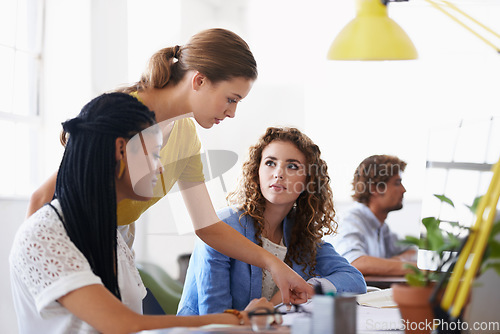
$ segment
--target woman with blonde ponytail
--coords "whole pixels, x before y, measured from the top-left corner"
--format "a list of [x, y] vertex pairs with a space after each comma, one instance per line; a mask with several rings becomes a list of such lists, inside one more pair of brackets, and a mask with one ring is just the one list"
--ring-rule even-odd
[[[163, 134], [163, 146], [160, 153], [160, 157], [163, 167], [163, 172], [151, 199], [144, 201], [125, 199], [117, 205], [117, 223], [121, 232], [130, 248], [134, 239], [134, 223], [144, 211], [168, 193], [177, 181], [197, 235], [205, 242], [225, 255], [262, 268], [269, 271], [282, 294], [283, 303], [298, 303], [306, 301], [313, 293], [312, 288], [297, 274], [275, 256], [254, 244], [223, 222], [217, 217], [204, 182], [203, 169], [200, 156], [201, 146], [192, 117], [202, 127], [207, 129], [223, 121], [226, 117], [234, 118], [237, 104], [247, 96], [258, 74], [255, 60], [246, 42], [233, 32], [223, 29], [207, 29], [196, 34], [184, 45], [164, 48], [153, 55], [139, 81], [132, 85], [117, 90], [132, 95], [153, 111]], [[57, 172], [31, 196], [28, 212], [28, 217], [53, 197]]]

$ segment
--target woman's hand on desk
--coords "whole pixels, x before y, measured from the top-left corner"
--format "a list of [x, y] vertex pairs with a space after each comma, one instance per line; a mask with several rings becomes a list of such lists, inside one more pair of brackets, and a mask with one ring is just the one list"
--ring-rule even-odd
[[245, 322], [245, 325], [249, 325], [250, 323], [248, 312], [252, 311], [256, 309], [260, 309], [264, 308], [270, 311], [274, 311], [274, 305], [265, 298], [263, 297], [262, 297], [258, 299], [253, 299], [241, 313]]
[[274, 281], [278, 287], [281, 293], [281, 299], [284, 304], [299, 304], [307, 302], [308, 299], [314, 295], [314, 289], [301, 277], [283, 262], [273, 256], [275, 260], [274, 264], [268, 269], [271, 273]]
[[244, 311], [251, 311], [257, 308], [265, 308], [270, 310], [274, 310], [274, 306], [271, 302], [267, 301], [267, 299], [263, 297], [262, 297], [258, 299], [253, 299], [247, 306]]

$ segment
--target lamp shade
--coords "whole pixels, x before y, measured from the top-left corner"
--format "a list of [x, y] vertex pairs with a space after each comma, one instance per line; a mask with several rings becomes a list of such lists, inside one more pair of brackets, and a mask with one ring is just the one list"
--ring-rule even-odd
[[357, 8], [357, 13], [355, 18], [347, 24], [334, 40], [328, 52], [327, 58], [333, 60], [405, 60], [416, 59], [418, 56], [416, 49], [409, 37], [398, 24], [388, 17], [386, 5], [382, 4], [380, 0], [356, 0]]

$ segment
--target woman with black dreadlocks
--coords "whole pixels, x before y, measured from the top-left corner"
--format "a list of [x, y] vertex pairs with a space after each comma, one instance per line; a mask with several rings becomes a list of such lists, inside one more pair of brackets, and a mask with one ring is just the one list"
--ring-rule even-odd
[[[159, 154], [162, 144], [162, 133], [155, 123], [155, 114], [130, 94], [112, 93], [99, 96], [86, 105], [78, 116], [63, 123], [63, 127], [69, 136], [57, 177], [54, 200], [41, 208], [21, 225], [15, 237], [9, 259], [13, 295], [20, 333], [127, 333], [150, 329], [183, 326], [199, 326], [211, 323], [248, 324], [247, 312], [217, 314], [201, 317], [151, 316], [142, 315], [142, 299], [147, 294], [135, 265], [132, 253], [117, 229], [117, 204], [126, 199], [141, 201], [148, 200], [153, 194], [153, 189], [162, 170]], [[249, 304], [249, 309], [260, 306], [271, 307], [266, 301], [256, 299]], [[135, 178], [132, 174], [141, 175], [140, 179]]]

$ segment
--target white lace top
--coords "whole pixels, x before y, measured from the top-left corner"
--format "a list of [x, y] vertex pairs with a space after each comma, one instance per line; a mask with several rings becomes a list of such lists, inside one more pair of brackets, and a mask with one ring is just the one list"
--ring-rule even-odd
[[[58, 303], [57, 299], [74, 290], [93, 284], [102, 284], [101, 279], [93, 273], [87, 260], [69, 238], [57, 214], [50, 206], [46, 205], [39, 210], [21, 225], [14, 240], [9, 259], [10, 263], [11, 283], [15, 309], [18, 319], [19, 333], [97, 333], [92, 327], [79, 319]], [[135, 265], [133, 255], [120, 234], [117, 234], [118, 281], [123, 303], [136, 312], [142, 313], [142, 299], [146, 296], [146, 291]], [[54, 200], [52, 204], [62, 216], [62, 211], [58, 201]]]
[[[262, 283], [262, 297], [264, 297], [269, 301], [278, 290], [278, 288], [272, 278], [271, 273], [266, 270], [263, 270]], [[287, 247], [283, 245], [283, 240], [281, 240], [280, 245], [276, 244], [272, 242], [268, 239], [264, 237], [260, 237], [262, 238], [262, 247], [272, 254], [274, 255], [282, 261], [284, 261], [287, 251]]]

